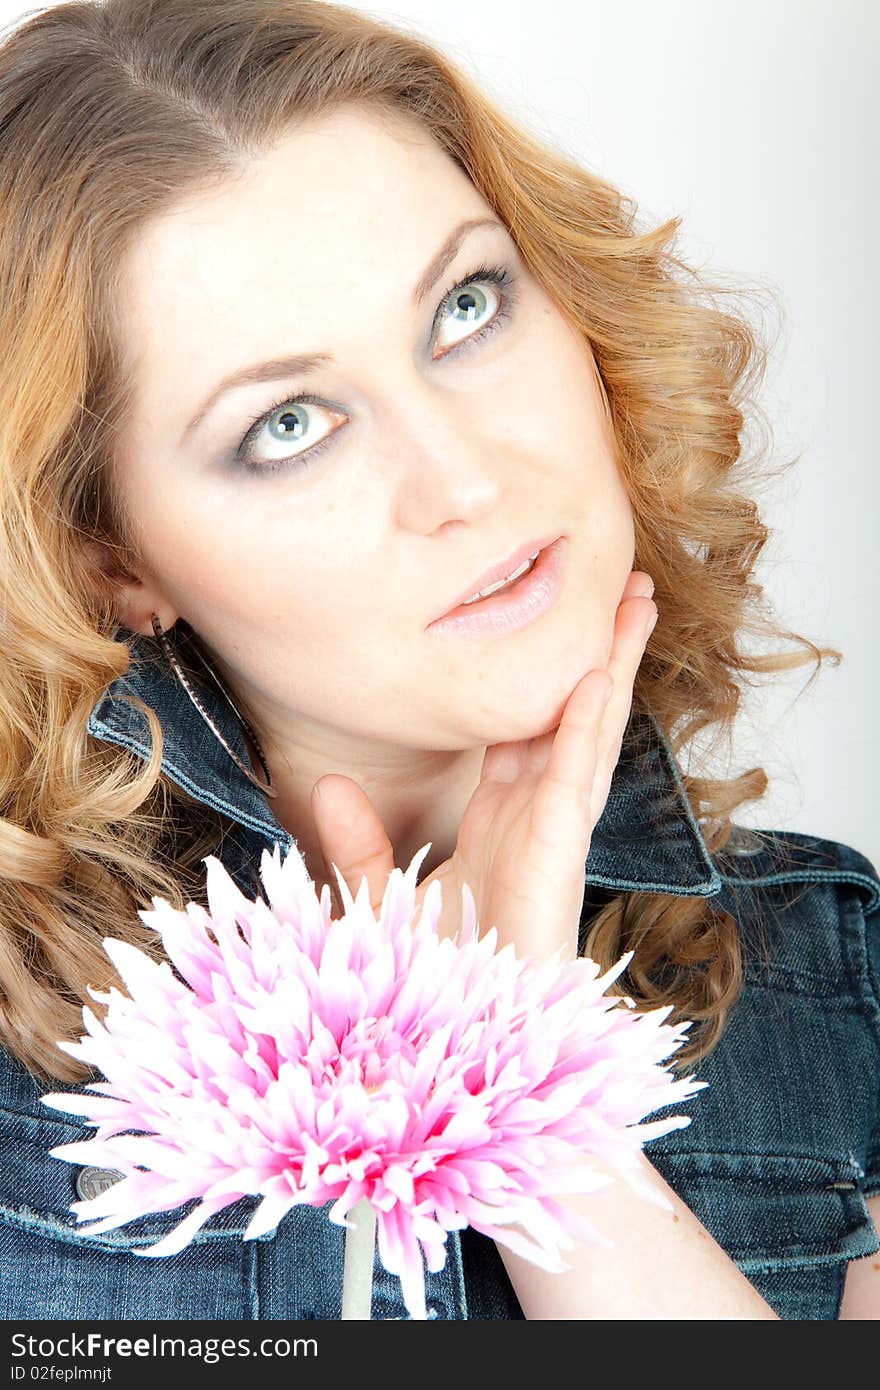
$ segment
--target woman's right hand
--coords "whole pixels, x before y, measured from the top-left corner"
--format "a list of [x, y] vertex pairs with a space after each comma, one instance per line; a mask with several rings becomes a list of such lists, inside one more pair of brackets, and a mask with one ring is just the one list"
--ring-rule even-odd
[[[479, 784], [464, 811], [453, 855], [416, 886], [418, 904], [433, 881], [441, 882], [442, 906], [438, 929], [441, 936], [454, 935], [461, 924], [463, 882], [474, 895], [480, 936], [493, 926], [498, 928], [497, 950], [513, 941], [517, 954], [546, 959], [561, 947], [565, 957], [575, 958], [584, 884], [584, 868], [594, 827], [604, 809], [632, 705], [632, 688], [656, 611], [651, 578], [641, 570], [630, 573], [617, 609], [609, 666], [589, 671], [572, 690], [557, 728], [533, 739], [491, 745], [486, 748]], [[377, 912], [394, 862], [394, 851], [375, 806], [356, 781], [338, 774], [328, 774], [316, 783], [311, 803], [324, 861], [336, 864], [354, 896], [366, 874], [372, 907]]]

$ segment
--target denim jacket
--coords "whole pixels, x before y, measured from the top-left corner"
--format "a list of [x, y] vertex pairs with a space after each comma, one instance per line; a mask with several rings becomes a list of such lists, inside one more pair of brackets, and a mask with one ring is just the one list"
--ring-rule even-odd
[[[738, 830], [720, 855], [710, 855], [685, 794], [681, 774], [662, 731], [652, 718], [635, 710], [586, 861], [582, 937], [601, 903], [620, 891], [710, 897], [734, 915], [742, 936], [746, 968], [744, 989], [713, 1052], [694, 1070], [709, 1085], [685, 1106], [691, 1125], [649, 1143], [645, 1154], [783, 1319], [836, 1319], [848, 1261], [880, 1250], [865, 1198], [880, 1191], [880, 885], [874, 865], [852, 847], [800, 833]], [[0, 1313], [6, 1319], [339, 1319], [344, 1229], [328, 1220], [327, 1208], [295, 1207], [271, 1234], [245, 1242], [241, 1238], [257, 1200], [245, 1197], [212, 1218], [185, 1250], [154, 1261], [132, 1255], [177, 1224], [188, 1207], [136, 1220], [118, 1230], [90, 1236], [80, 1231], [69, 1204], [115, 1176], [49, 1157], [50, 1147], [94, 1134], [79, 1118], [40, 1105], [40, 1094], [65, 1088], [39, 1082], [13, 1058], [0, 1051]], [[120, 696], [137, 695], [157, 713], [165, 735], [163, 771], [195, 797], [225, 814], [231, 830], [218, 855], [247, 896], [257, 896], [260, 853], [280, 841], [284, 854], [294, 842], [273, 816], [270, 801], [234, 765], [148, 638], [131, 638], [132, 664], [94, 706], [88, 733], [148, 757], [148, 726], [142, 714]], [[493, 1240], [471, 1229], [449, 1232], [445, 1267], [425, 1276], [429, 1318], [515, 1319], [524, 1317]], [[386, 1273], [376, 1254], [372, 1318], [407, 1319], [397, 1278]], [[221, 695], [205, 681], [199, 693], [228, 742], [250, 763], [238, 723]]]

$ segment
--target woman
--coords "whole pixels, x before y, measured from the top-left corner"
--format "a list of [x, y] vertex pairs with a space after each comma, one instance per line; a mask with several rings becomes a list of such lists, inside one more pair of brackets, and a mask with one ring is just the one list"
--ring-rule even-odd
[[[77, 1231], [69, 1204], [114, 1175], [60, 1164], [47, 1150], [89, 1131], [40, 1105], [40, 1094], [90, 1079], [56, 1043], [82, 1033], [81, 1006], [115, 979], [100, 939], [109, 933], [155, 951], [137, 908], [204, 897], [204, 855], [215, 852], [252, 895], [262, 847], [297, 845], [319, 887], [336, 863], [354, 889], [365, 873], [375, 903], [390, 872], [430, 841], [421, 889], [440, 877], [451, 930], [461, 881], [473, 886], [480, 921], [532, 956], [582, 952], [607, 965], [636, 949], [620, 992], [695, 1022], [678, 1063], [707, 1080], [688, 1127], [651, 1144], [644, 1164], [673, 1206], [664, 1211], [613, 1189], [590, 1214], [614, 1246], [578, 1250], [567, 1275], [549, 1275], [472, 1230], [450, 1234], [445, 1269], [426, 1279], [431, 1314], [451, 1318], [830, 1318], [879, 1314], [871, 1267], [880, 1181], [878, 876], [854, 848], [790, 832], [738, 832], [731, 815], [767, 787], [760, 768], [731, 781], [682, 773], [676, 757], [701, 728], [732, 726], [743, 675], [840, 655], [798, 637], [806, 652], [747, 657], [739, 633], [776, 631], [758, 616], [753, 567], [767, 535], [745, 490], [739, 431], [763, 359], [748, 324], [704, 302], [667, 248], [677, 223], [641, 234], [616, 189], [530, 138], [428, 46], [344, 8], [294, 0], [90, 0], [32, 17], [0, 47], [3, 365], [0, 462], [3, 606], [2, 1034], [3, 1316], [34, 1318], [338, 1318], [342, 1229], [300, 1207], [268, 1238], [242, 1245], [251, 1202], [228, 1207], [160, 1271], [130, 1254], [179, 1220], [179, 1211], [92, 1238]], [[405, 1317], [397, 1282], [376, 1265], [373, 1317]]]

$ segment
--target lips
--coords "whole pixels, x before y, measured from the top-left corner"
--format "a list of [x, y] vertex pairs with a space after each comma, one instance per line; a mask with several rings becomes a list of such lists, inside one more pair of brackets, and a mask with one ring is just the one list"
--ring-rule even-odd
[[505, 559], [489, 568], [471, 582], [469, 586], [460, 593], [449, 606], [430, 620], [435, 621], [449, 613], [482, 590], [501, 580], [508, 578], [513, 572], [542, 550], [558, 539], [559, 533], [555, 533], [529, 541], [520, 546]]

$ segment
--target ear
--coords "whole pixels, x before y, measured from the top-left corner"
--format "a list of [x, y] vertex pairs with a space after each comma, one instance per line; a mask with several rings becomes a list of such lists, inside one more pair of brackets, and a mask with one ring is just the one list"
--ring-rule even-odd
[[85, 545], [93, 566], [112, 586], [114, 592], [117, 621], [132, 633], [153, 637], [152, 614], [157, 615], [165, 632], [171, 629], [179, 616], [164, 597], [156, 584], [147, 579], [142, 579], [119, 565], [118, 559], [108, 546], [90, 539]]

